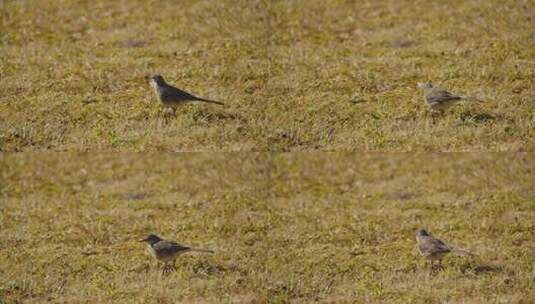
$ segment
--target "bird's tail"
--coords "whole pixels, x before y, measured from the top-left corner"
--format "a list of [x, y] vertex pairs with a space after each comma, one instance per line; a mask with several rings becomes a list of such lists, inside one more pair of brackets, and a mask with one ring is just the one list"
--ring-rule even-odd
[[472, 96], [461, 96], [461, 100], [463, 101], [476, 102], [484, 102], [484, 100], [482, 100], [476, 97]]
[[199, 101], [210, 103], [221, 105], [224, 105], [224, 103], [218, 101], [212, 100], [201, 98], [197, 98], [198, 102]]
[[190, 248], [189, 251], [201, 252], [205, 253], [209, 253], [214, 254], [214, 251], [206, 249], [194, 248]]

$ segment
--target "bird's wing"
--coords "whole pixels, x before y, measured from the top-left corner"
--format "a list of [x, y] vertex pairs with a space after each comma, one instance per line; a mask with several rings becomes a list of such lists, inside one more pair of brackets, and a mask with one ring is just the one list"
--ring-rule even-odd
[[170, 86], [168, 86], [161, 90], [161, 94], [163, 99], [170, 99], [180, 101], [195, 100], [199, 99], [197, 97], [191, 94], [174, 87]]
[[431, 239], [430, 242], [437, 252], [447, 252], [451, 251], [451, 248], [440, 240], [438, 239]]
[[420, 242], [418, 245], [418, 249], [422, 255], [429, 255], [435, 253], [446, 253], [451, 251], [451, 249], [445, 244], [441, 241], [437, 239], [434, 239], [430, 238]]
[[161, 241], [153, 245], [154, 250], [163, 254], [171, 254], [179, 252], [182, 252], [190, 250], [190, 247], [184, 246], [174, 242], [166, 241]]
[[195, 101], [201, 101], [221, 105], [225, 105], [222, 102], [203, 98], [198, 97], [177, 88], [171, 86], [167, 86], [159, 90], [162, 99], [165, 100], [178, 102]]
[[442, 89], [437, 88], [433, 88], [427, 95], [426, 93], [426, 97], [429, 102], [436, 103], [446, 102], [456, 100], [460, 100], [463, 98], [447, 91]]

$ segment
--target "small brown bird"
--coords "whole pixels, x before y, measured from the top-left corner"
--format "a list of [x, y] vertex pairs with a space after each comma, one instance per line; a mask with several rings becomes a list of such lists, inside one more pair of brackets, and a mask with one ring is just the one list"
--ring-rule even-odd
[[431, 273], [433, 270], [433, 261], [438, 260], [439, 267], [441, 268], [441, 261], [447, 254], [451, 253], [462, 256], [472, 256], [469, 252], [464, 250], [455, 248], [444, 243], [441, 240], [431, 237], [425, 229], [419, 229], [416, 234], [417, 245], [417, 249], [420, 254], [425, 258], [430, 261], [430, 267]]
[[151, 254], [156, 259], [164, 264], [163, 269], [164, 273], [168, 269], [173, 266], [175, 259], [180, 255], [185, 253], [194, 251], [198, 252], [211, 253], [215, 253], [211, 250], [194, 248], [182, 245], [175, 242], [164, 240], [154, 234], [150, 234], [149, 236], [138, 241], [142, 242], [146, 242], [148, 246], [148, 250]]
[[442, 113], [455, 104], [461, 101], [470, 100], [474, 100], [481, 101], [477, 99], [472, 97], [459, 96], [451, 93], [443, 89], [438, 87], [434, 87], [429, 81], [424, 83], [418, 83], [418, 87], [423, 89], [424, 93], [424, 100], [429, 107], [434, 111], [437, 111]]
[[160, 102], [166, 107], [176, 108], [178, 106], [187, 103], [197, 101], [216, 104], [221, 105], [225, 105], [221, 102], [197, 97], [189, 93], [172, 86], [166, 83], [163, 77], [159, 75], [155, 75], [146, 77], [153, 88], [156, 95]]

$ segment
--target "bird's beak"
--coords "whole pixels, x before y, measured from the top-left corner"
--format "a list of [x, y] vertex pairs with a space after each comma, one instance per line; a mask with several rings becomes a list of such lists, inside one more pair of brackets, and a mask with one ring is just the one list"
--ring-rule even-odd
[[146, 237], [145, 239], [139, 239], [138, 242], [146, 242], [147, 241]]

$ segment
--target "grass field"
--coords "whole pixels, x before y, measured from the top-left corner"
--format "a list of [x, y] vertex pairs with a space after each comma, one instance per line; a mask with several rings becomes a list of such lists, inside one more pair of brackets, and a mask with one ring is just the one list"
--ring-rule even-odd
[[[40, 154], [0, 155], [0, 224], [0, 303], [34, 303], [47, 301], [67, 303], [284, 303], [532, 303], [535, 298], [535, 189], [535, 157], [527, 154], [438, 154], [405, 155], [317, 153], [276, 155], [270, 154], [201, 154], [189, 155], [85, 154], [60, 153]], [[216, 255], [191, 255], [178, 258], [175, 272], [163, 276], [139, 239], [152, 232], [187, 244], [216, 250]], [[414, 232], [422, 226], [446, 242], [469, 250], [477, 256], [474, 261], [452, 256], [446, 257], [443, 270], [431, 276], [415, 250]]]
[[[319, 150], [424, 151], [514, 151], [534, 149], [535, 111], [535, 5], [533, 1], [470, 0], [434, 1], [423, 0], [295, 1], [159, 1], [155, 0], [77, 1], [60, 0], [0, 1], [0, 151], [61, 150], [92, 151], [96, 150], [145, 151], [267, 151]], [[204, 97], [223, 100], [228, 106], [187, 105], [167, 122], [142, 76], [160, 72], [171, 83]], [[460, 105], [433, 122], [415, 85], [427, 79], [454, 92], [484, 99], [485, 103]]]
[[[531, 0], [462, 0], [441, 1], [419, 0], [270, 0], [145, 0], [0, 0], [0, 261], [0, 304], [7, 303], [482, 303], [535, 303], [535, 155], [520, 152], [535, 150], [535, 2]], [[138, 240], [151, 232], [188, 245], [214, 249], [215, 255], [190, 254], [176, 260], [176, 271], [164, 275]], [[179, 108], [174, 116], [167, 117], [143, 77], [160, 73], [172, 84], [202, 97], [224, 101], [225, 107], [193, 103]], [[424, 227], [438, 238], [476, 254], [475, 259], [447, 256], [442, 270], [431, 275], [415, 249], [414, 233]], [[441, 116], [433, 118], [415, 84], [428, 80], [457, 94], [477, 97], [485, 102], [459, 104]], [[255, 153], [164, 153], [160, 151], [243, 151]], [[363, 151], [424, 151], [420, 154], [367, 153]], [[471, 151], [467, 154], [433, 154], [426, 151]], [[504, 150], [505, 154], [479, 153]], [[270, 151], [293, 151], [288, 155]]]

